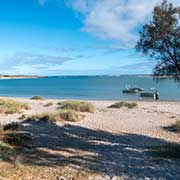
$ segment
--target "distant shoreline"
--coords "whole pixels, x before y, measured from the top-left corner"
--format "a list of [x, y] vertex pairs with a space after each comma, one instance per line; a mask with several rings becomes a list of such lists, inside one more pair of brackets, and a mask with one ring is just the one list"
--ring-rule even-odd
[[33, 75], [0, 75], [0, 79], [29, 79], [27, 78], [31, 79], [42, 78], [47, 78], [47, 76], [43, 76]]

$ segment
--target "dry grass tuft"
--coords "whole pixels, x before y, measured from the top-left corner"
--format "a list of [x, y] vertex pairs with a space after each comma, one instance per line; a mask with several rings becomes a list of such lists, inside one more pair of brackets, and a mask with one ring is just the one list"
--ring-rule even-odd
[[14, 132], [16, 131], [9, 131], [4, 133], [2, 141], [12, 146], [19, 147], [27, 147], [32, 145], [32, 141], [31, 136], [27, 133], [20, 131]]
[[24, 110], [29, 110], [30, 108], [30, 107], [27, 103], [15, 102], [17, 101], [6, 99], [8, 100], [0, 99], [0, 113], [9, 114], [20, 113]]
[[92, 104], [87, 102], [77, 101], [63, 101], [65, 102], [60, 102], [59, 101], [58, 106], [59, 104], [61, 109], [66, 109], [73, 110], [81, 112], [88, 112], [93, 113], [95, 110], [95, 106]]
[[29, 99], [33, 100], [43, 100], [45, 99], [41, 96], [34, 96]]
[[175, 144], [171, 143], [171, 144], [164, 145], [162, 146], [158, 146], [151, 148], [151, 149], [153, 153], [154, 154], [158, 157], [161, 158], [174, 159], [172, 158], [179, 159], [180, 159], [180, 144]]
[[118, 102], [116, 103], [111, 105], [107, 108], [120, 108], [125, 107], [129, 109], [132, 109], [138, 107], [138, 104], [136, 103], [120, 102]]
[[52, 122], [54, 123], [58, 121], [67, 121], [76, 122], [81, 120], [85, 117], [84, 116], [72, 110], [58, 110], [60, 111], [45, 113], [34, 115], [28, 118], [28, 120], [34, 120], [48, 122]]
[[3, 143], [5, 142], [0, 141], [0, 160], [7, 161], [11, 161], [15, 159], [16, 153], [15, 149], [11, 146], [7, 144]]
[[177, 121], [176, 123], [171, 126], [167, 127], [164, 128], [166, 129], [173, 132], [178, 133], [180, 133], [180, 121]]
[[44, 105], [44, 107], [48, 107], [53, 105], [53, 102], [48, 102], [48, 103]]
[[19, 128], [19, 124], [15, 122], [8, 124], [3, 126], [3, 131], [17, 131], [21, 128]]

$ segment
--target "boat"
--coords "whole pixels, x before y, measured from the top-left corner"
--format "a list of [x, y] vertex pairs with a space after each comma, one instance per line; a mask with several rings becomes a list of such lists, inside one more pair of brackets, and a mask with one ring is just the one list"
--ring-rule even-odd
[[159, 98], [159, 93], [155, 88], [151, 88], [150, 91], [142, 92], [140, 93], [140, 97], [143, 98], [153, 98], [154, 100], [158, 100]]
[[124, 90], [121, 92], [128, 94], [138, 93], [143, 92], [143, 89], [141, 88], [128, 88]]
[[151, 98], [155, 99], [155, 92], [141, 92], [140, 95], [141, 98]]

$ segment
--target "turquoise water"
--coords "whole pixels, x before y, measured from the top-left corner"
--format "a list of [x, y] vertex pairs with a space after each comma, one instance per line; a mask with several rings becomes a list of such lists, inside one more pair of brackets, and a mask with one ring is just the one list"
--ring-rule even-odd
[[172, 80], [163, 79], [158, 81], [158, 83], [149, 77], [137, 76], [119, 76], [115, 77], [101, 76], [96, 76], [92, 77], [82, 76], [71, 77], [65, 76], [67, 77], [55, 77], [36, 79], [24, 79], [0, 80], [0, 96], [26, 97], [31, 97], [35, 95], [39, 95], [48, 98], [71, 99], [100, 99], [104, 100], [113, 99], [115, 100], [120, 99], [139, 99], [139, 96], [135, 95], [128, 95], [122, 94], [122, 90], [124, 89], [126, 85], [135, 85], [144, 88], [145, 90], [149, 90], [153, 87], [157, 89], [160, 93], [160, 99], [165, 100], [180, 100], [180, 89], [176, 83]]

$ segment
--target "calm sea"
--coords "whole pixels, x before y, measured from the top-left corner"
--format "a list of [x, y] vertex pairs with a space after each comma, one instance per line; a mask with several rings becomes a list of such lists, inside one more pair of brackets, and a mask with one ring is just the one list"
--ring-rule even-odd
[[39, 95], [48, 98], [71, 99], [96, 99], [107, 100], [112, 99], [110, 100], [127, 99], [139, 99], [139, 95], [128, 95], [122, 94], [122, 90], [128, 85], [139, 87], [141, 87], [148, 91], [152, 88], [157, 89], [160, 93], [160, 100], [180, 100], [180, 88], [173, 80], [165, 79], [160, 80], [157, 82], [153, 80], [153, 79], [149, 77], [139, 76], [111, 76], [113, 77], [105, 76], [73, 76], [75, 77], [69, 76], [62, 76], [60, 77], [53, 77], [37, 79], [22, 79], [4, 80], [0, 80], [0, 96], [26, 97], [31, 97], [35, 95]]

